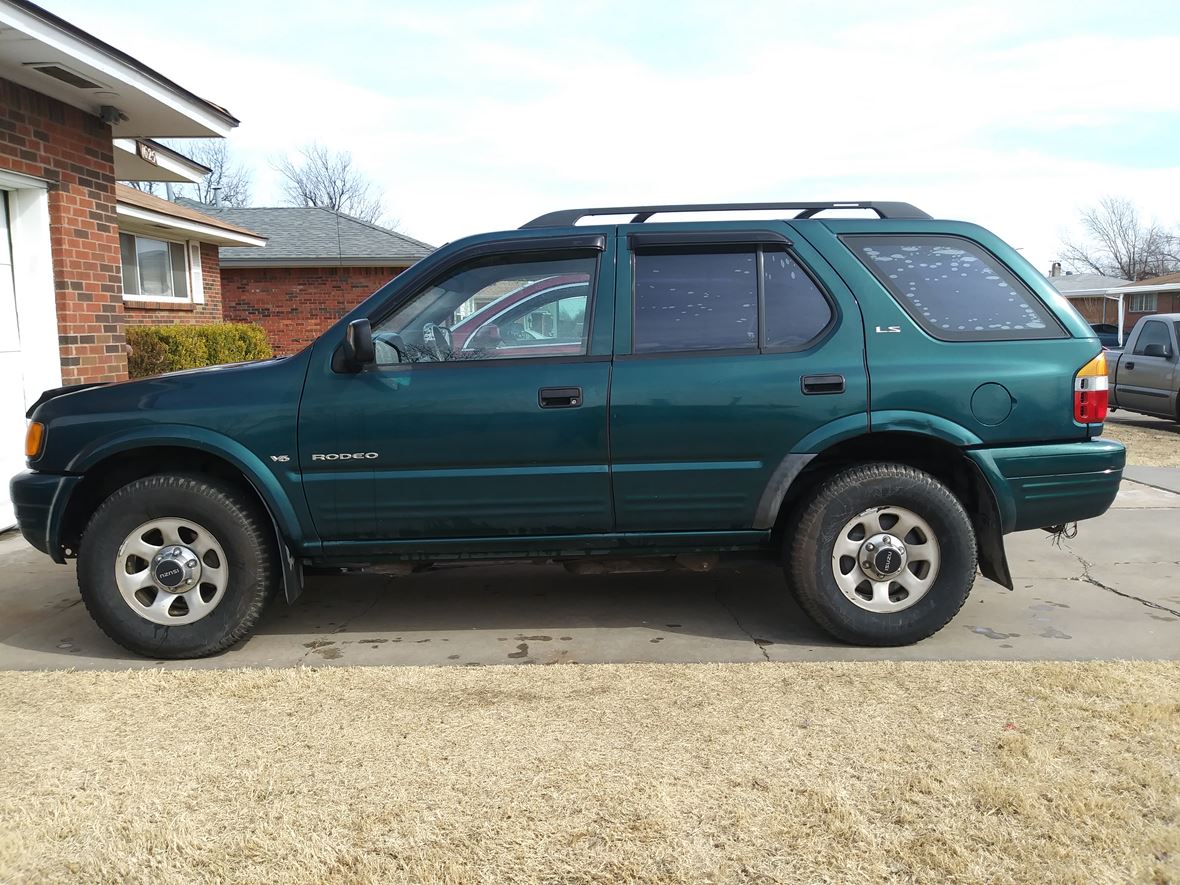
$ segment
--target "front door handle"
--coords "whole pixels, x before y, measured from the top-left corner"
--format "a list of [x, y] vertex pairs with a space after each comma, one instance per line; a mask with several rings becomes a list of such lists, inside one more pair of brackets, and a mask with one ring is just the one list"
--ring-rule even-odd
[[845, 391], [845, 377], [840, 374], [823, 374], [803, 376], [801, 380], [802, 392], [806, 395], [841, 394]]
[[1135, 362], [1128, 362], [1124, 364], [1124, 366], [1127, 370], [1133, 370], [1135, 366]]
[[553, 388], [543, 388], [539, 390], [539, 404], [542, 409], [563, 408], [575, 408], [580, 406], [582, 402], [582, 391], [580, 387], [555, 387]]

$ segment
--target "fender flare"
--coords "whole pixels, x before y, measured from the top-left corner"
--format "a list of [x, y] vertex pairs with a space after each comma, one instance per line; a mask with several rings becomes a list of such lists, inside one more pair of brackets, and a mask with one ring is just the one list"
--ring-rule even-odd
[[[259, 457], [240, 443], [225, 435], [203, 427], [174, 424], [159, 424], [124, 432], [92, 442], [77, 453], [66, 466], [68, 473], [81, 475], [108, 458], [138, 449], [157, 446], [188, 449], [213, 455], [226, 461], [238, 469], [261, 500], [272, 523], [279, 555], [285, 594], [289, 603], [298, 597], [303, 587], [301, 566], [292, 549], [292, 541], [304, 538], [299, 518], [288, 496], [276, 478]], [[62, 501], [60, 505], [63, 513], [68, 502]]]

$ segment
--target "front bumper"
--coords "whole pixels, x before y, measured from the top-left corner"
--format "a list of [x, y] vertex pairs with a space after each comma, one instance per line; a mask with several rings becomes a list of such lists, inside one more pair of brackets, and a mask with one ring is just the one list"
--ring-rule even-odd
[[1099, 516], [1111, 506], [1118, 492], [1126, 455], [1124, 445], [1107, 440], [1094, 439], [1083, 442], [1046, 444], [972, 450], [967, 453], [981, 469], [995, 493], [1004, 533], [1065, 524]]
[[10, 483], [10, 495], [22, 535], [35, 548], [50, 555], [56, 562], [62, 563], [66, 560], [60, 544], [60, 529], [65, 507], [71, 493], [82, 477], [24, 471], [13, 478]]

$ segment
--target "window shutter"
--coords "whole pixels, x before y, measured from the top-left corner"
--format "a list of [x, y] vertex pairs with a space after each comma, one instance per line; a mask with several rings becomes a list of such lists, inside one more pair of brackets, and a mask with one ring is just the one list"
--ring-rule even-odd
[[193, 304], [205, 304], [205, 297], [203, 287], [203, 280], [200, 243], [196, 241], [189, 241], [188, 246], [190, 251], [191, 285], [191, 296]]

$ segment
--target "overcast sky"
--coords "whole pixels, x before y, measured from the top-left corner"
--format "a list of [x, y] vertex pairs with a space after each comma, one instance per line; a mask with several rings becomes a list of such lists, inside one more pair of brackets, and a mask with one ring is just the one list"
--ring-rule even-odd
[[825, 199], [885, 199], [910, 201], [934, 215], [981, 222], [1016, 246], [1043, 271], [1081, 208], [1107, 194], [1126, 196], [1167, 225], [1180, 222], [1180, 90], [1176, 87], [1180, 42], [1180, 4], [1173, 2], [858, 2], [567, 0], [390, 2], [217, 0], [181, 4], [151, 0], [40, 0], [47, 7], [241, 118], [230, 147], [254, 170], [254, 203], [278, 204], [281, 192], [269, 160], [312, 139], [345, 150], [385, 189], [388, 207], [405, 232], [435, 244], [484, 230], [510, 228], [553, 208], [621, 203]]

